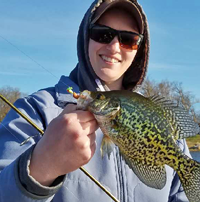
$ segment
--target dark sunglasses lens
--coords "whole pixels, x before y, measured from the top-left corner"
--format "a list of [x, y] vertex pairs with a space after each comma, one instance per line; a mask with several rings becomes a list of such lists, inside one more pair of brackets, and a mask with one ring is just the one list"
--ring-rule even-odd
[[111, 42], [115, 36], [115, 32], [114, 34], [113, 31], [110, 29], [106, 27], [96, 26], [95, 26], [91, 28], [90, 33], [90, 38], [97, 42], [102, 43], [103, 43], [107, 44]]
[[138, 48], [139, 35], [131, 33], [121, 32], [120, 35], [120, 44], [123, 48], [133, 50], [137, 50]]

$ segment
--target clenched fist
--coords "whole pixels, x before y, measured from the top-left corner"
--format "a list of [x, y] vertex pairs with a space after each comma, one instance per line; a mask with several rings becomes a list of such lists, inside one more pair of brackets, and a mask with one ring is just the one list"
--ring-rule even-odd
[[47, 128], [44, 135], [38, 143], [35, 148], [32, 155], [30, 166], [30, 175], [43, 185], [49, 186], [58, 176], [66, 174], [73, 171], [86, 164], [87, 164], [94, 154], [96, 148], [96, 144], [95, 139], [96, 139], [95, 132], [98, 127], [98, 125], [94, 117], [90, 112], [86, 111], [76, 110], [76, 105], [69, 104], [57, 118], [53, 119]]

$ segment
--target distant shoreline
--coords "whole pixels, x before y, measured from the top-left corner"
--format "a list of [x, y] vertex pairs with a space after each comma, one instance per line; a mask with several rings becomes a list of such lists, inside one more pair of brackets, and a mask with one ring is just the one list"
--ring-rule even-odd
[[190, 152], [200, 152], [200, 150], [198, 149], [189, 149]]
[[195, 143], [195, 144], [187, 141], [187, 146], [188, 144], [189, 151], [200, 151], [200, 144], [199, 143]]

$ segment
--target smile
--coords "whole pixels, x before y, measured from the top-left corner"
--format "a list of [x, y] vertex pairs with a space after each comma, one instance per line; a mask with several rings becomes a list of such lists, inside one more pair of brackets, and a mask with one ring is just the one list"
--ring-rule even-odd
[[115, 58], [112, 58], [104, 55], [100, 55], [101, 58], [106, 62], [113, 63], [117, 63], [121, 62], [121, 61]]

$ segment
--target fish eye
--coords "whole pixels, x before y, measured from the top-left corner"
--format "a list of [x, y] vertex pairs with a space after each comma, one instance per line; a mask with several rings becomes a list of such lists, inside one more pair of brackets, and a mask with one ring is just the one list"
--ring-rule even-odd
[[105, 99], [105, 96], [103, 94], [99, 93], [98, 95], [97, 93], [96, 99], [101, 100]]

